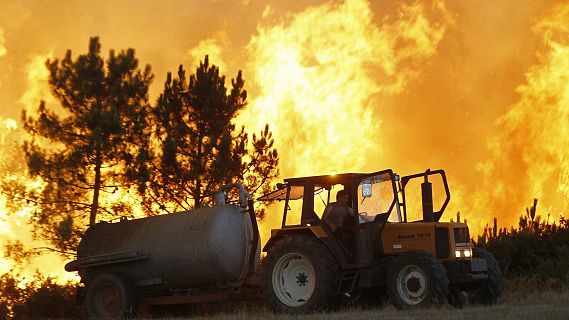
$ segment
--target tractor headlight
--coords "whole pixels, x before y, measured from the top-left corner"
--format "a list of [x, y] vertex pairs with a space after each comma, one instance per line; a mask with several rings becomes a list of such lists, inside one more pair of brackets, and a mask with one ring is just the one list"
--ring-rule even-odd
[[472, 249], [470, 248], [461, 248], [455, 250], [455, 257], [458, 258], [468, 258], [472, 257]]

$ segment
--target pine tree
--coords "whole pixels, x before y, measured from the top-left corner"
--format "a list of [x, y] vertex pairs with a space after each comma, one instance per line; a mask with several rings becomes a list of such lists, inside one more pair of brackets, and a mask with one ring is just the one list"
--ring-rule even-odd
[[45, 185], [41, 192], [27, 195], [29, 201], [37, 205], [32, 219], [36, 235], [47, 240], [58, 249], [68, 251], [76, 246], [80, 229], [84, 228], [86, 220], [91, 224], [95, 224], [98, 214], [105, 213], [108, 217], [127, 212], [129, 206], [124, 203], [103, 204], [102, 199], [120, 189], [127, 190], [134, 181], [139, 181], [149, 174], [145, 164], [149, 156], [148, 109], [148, 89], [153, 77], [149, 65], [141, 70], [133, 48], [116, 54], [112, 49], [106, 62], [101, 58], [99, 38], [90, 38], [89, 52], [73, 59], [70, 49], [62, 60], [57, 59], [46, 63], [49, 73], [49, 84], [52, 93], [64, 109], [63, 113], [51, 112], [43, 101], [34, 116], [23, 113], [24, 128], [33, 138], [24, 145], [28, 169], [32, 176], [41, 178]]
[[160, 142], [160, 160], [152, 163], [154, 175], [150, 178], [148, 192], [144, 195], [148, 209], [156, 205], [161, 209], [169, 212], [198, 208], [212, 203], [212, 193], [221, 185], [233, 182], [243, 183], [253, 193], [267, 190], [270, 181], [278, 175], [278, 157], [268, 125], [258, 136], [254, 134], [251, 142], [244, 127], [237, 129], [233, 121], [238, 114], [247, 105], [247, 92], [244, 88], [244, 80], [240, 71], [232, 81], [230, 91], [225, 87], [225, 76], [220, 75], [218, 67], [210, 64], [207, 56], [188, 81], [183, 65], [179, 67], [176, 79], [169, 72], [164, 88], [152, 112], [155, 126], [156, 140]]

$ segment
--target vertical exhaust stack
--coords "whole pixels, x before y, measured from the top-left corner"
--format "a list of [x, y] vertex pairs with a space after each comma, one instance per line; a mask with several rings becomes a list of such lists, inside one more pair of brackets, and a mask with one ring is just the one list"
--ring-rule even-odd
[[430, 168], [424, 173], [424, 181], [421, 185], [422, 196], [423, 218], [423, 222], [434, 222], [433, 206], [433, 202], [432, 183], [428, 181], [428, 177], [430, 173]]

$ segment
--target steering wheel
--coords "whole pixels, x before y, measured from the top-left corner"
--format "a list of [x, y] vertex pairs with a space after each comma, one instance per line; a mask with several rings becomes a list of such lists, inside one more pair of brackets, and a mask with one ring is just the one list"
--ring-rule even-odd
[[381, 214], [377, 214], [374, 219], [374, 222], [380, 222], [384, 223], [386, 222], [388, 218], [388, 214], [386, 213], [379, 213]]

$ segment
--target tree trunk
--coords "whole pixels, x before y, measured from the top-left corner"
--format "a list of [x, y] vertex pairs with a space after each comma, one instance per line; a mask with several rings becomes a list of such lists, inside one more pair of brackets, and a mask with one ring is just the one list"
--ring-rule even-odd
[[95, 152], [96, 152], [95, 157], [95, 170], [94, 168], [95, 173], [94, 190], [89, 221], [90, 226], [96, 224], [96, 217], [98, 209], [98, 201], [101, 184], [101, 169], [102, 165], [101, 152], [100, 147], [101, 149], [100, 143], [96, 141]]
[[194, 209], [201, 207], [201, 180], [198, 178], [196, 182], [195, 197]]
[[[199, 166], [200, 168], [198, 170], [202, 171], [205, 164], [203, 162], [203, 158], [202, 160], [203, 155], [202, 151], [203, 141], [202, 141], [204, 136], [203, 131], [203, 125], [201, 124], [199, 125], [200, 129], [198, 139], [197, 153], [197, 157], [199, 162]], [[201, 185], [202, 181], [199, 174], [198, 174], [198, 178], [196, 180], [196, 185], [194, 198], [195, 202], [194, 205], [195, 209], [200, 208], [201, 206]]]
[[[198, 174], [198, 178], [196, 180], [196, 184], [194, 200], [195, 200], [194, 206], [195, 208], [194, 209], [201, 207], [201, 179], [199, 175]], [[198, 151], [197, 156], [199, 160], [200, 165], [201, 167], [201, 163], [202, 159], [201, 160], [202, 154], [201, 150], [202, 144], [201, 137], [200, 135], [198, 142]]]

